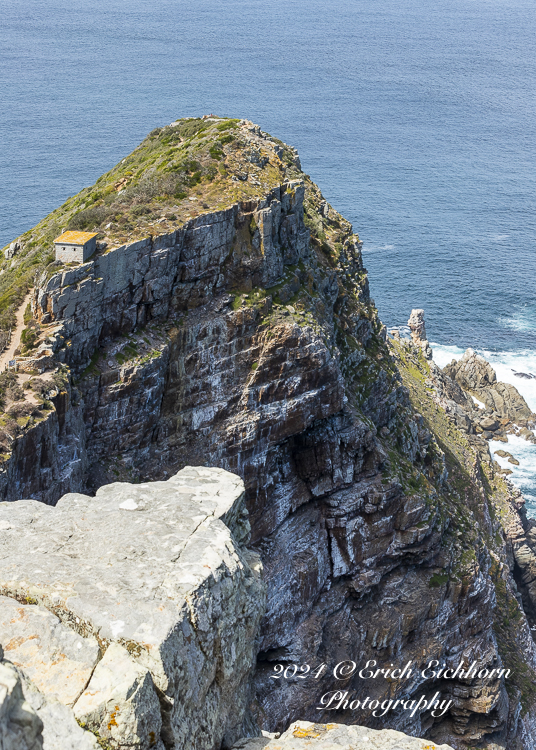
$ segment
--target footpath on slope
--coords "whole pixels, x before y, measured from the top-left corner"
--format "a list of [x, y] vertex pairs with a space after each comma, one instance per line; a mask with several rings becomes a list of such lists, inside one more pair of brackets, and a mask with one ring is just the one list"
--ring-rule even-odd
[[24, 313], [26, 308], [30, 301], [32, 292], [29, 291], [16, 313], [16, 325], [12, 333], [11, 341], [6, 350], [0, 354], [0, 372], [3, 372], [6, 368], [9, 362], [13, 360], [15, 355], [16, 350], [20, 344], [22, 331], [25, 327], [24, 322]]

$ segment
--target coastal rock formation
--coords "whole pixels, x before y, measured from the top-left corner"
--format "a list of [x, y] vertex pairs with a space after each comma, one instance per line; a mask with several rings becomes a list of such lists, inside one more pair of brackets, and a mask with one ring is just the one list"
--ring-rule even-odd
[[432, 350], [427, 340], [424, 317], [424, 310], [420, 309], [412, 309], [408, 323], [411, 333], [412, 340], [415, 345], [421, 348], [425, 357], [430, 360], [432, 359]]
[[2, 593], [0, 635], [6, 657], [22, 670], [47, 701], [61, 701], [62, 709], [113, 747], [210, 749], [234, 741], [248, 729], [249, 678], [256, 651], [256, 636], [265, 601], [258, 557], [245, 549], [249, 534], [243, 484], [238, 478], [220, 469], [186, 468], [166, 482], [132, 485], [118, 483], [101, 488], [94, 499], [76, 493], [62, 497], [55, 509], [33, 500], [0, 505], [0, 589]]
[[[92, 675], [101, 695], [78, 697], [73, 709], [113, 741], [112, 706], [122, 706], [128, 730], [144, 738], [152, 716], [151, 679], [161, 707], [162, 741], [171, 748], [188, 731], [202, 743], [204, 711], [228, 742], [255, 731], [245, 709], [252, 646], [231, 659], [223, 644], [242, 637], [232, 618], [216, 619], [225, 594], [215, 586], [218, 605], [198, 612], [204, 597], [189, 603], [196, 623], [180, 643], [186, 664], [204, 663], [200, 693], [174, 657], [179, 594], [163, 568], [176, 563], [155, 540], [177, 531], [162, 528], [158, 500], [134, 509], [152, 479], [167, 493], [175, 480], [163, 481], [186, 465], [217, 466], [242, 476], [252, 530], [251, 543], [263, 561], [268, 603], [259, 628], [251, 710], [260, 728], [281, 733], [295, 720], [356, 722], [353, 711], [317, 711], [321, 695], [342, 685], [332, 671], [339, 661], [374, 662], [379, 670], [412, 662], [415, 672], [407, 682], [347, 675], [343, 690], [366, 691], [377, 700], [439, 691], [452, 702], [444, 717], [393, 710], [381, 718], [362, 710], [357, 720], [373, 729], [391, 728], [458, 748], [474, 746], [532, 750], [530, 727], [536, 713], [536, 654], [518, 583], [520, 572], [506, 522], [520, 518], [519, 502], [490, 459], [486, 440], [478, 435], [470, 399], [458, 384], [423, 355], [422, 343], [389, 341], [370, 296], [359, 239], [300, 168], [296, 153], [251, 124], [216, 121], [194, 138], [191, 131], [204, 123], [176, 123], [141, 144], [161, 182], [145, 180], [136, 153], [70, 203], [70, 222], [98, 222], [108, 245], [88, 263], [74, 268], [46, 266], [33, 293], [33, 321], [39, 333], [30, 357], [51, 350], [58, 394], [43, 401], [42, 417], [22, 418], [11, 426], [14, 436], [4, 456], [0, 490], [7, 501], [29, 496], [54, 505], [60, 492], [96, 492], [96, 498], [68, 494], [55, 509], [29, 501], [0, 506], [0, 520], [16, 524], [25, 551], [36, 547], [31, 565], [12, 535], [8, 554], [0, 566], [6, 596], [47, 610], [70, 629], [80, 619], [84, 659], [91, 659], [92, 637], [105, 652]], [[223, 571], [231, 569], [255, 594], [240, 593], [249, 638], [261, 614], [262, 592], [243, 551], [224, 557]], [[155, 535], [124, 538], [126, 529], [107, 523], [109, 501], [117, 518], [150, 516]], [[424, 677], [421, 672], [432, 659], [451, 668], [475, 662], [492, 676]], [[147, 587], [160, 597], [174, 635], [166, 641], [138, 594]], [[207, 163], [205, 175], [183, 156], [190, 147], [218, 157], [222, 164]], [[95, 555], [112, 556], [120, 543], [125, 559], [102, 572]], [[76, 567], [65, 553], [82, 544], [82, 531], [91, 541]], [[233, 685], [214, 713], [211, 686]], [[150, 197], [162, 185], [170, 213], [153, 221], [163, 202]], [[239, 660], [242, 683], [226, 682], [230, 662]], [[54, 558], [31, 536], [44, 527]], [[122, 678], [117, 686], [110, 682], [111, 658]], [[110, 205], [123, 212], [120, 222], [108, 222]], [[114, 477], [142, 484], [107, 487]], [[204, 559], [198, 551], [191, 565], [202, 572]], [[234, 537], [243, 538], [233, 519], [226, 521]], [[225, 178], [225, 202], [215, 181]], [[179, 193], [174, 182], [176, 169], [183, 175]], [[321, 680], [308, 674], [325, 664]], [[425, 336], [419, 315], [414, 335]], [[54, 512], [71, 521], [53, 524]], [[178, 689], [185, 702], [168, 700]], [[109, 578], [118, 563], [121, 580]], [[289, 678], [275, 679], [282, 666]]]
[[477, 354], [471, 349], [467, 349], [459, 361], [454, 360], [444, 368], [447, 375], [454, 380], [466, 391], [472, 394], [499, 415], [516, 422], [534, 417], [531, 410], [524, 399], [513, 385], [497, 381], [495, 372], [491, 366], [482, 356]]
[[17, 241], [13, 241], [9, 246], [4, 252], [4, 255], [7, 260], [11, 260], [17, 253], [20, 249], [20, 243]]
[[346, 726], [342, 724], [321, 724], [299, 721], [291, 725], [287, 731], [278, 738], [259, 738], [242, 740], [235, 744], [233, 750], [313, 750], [331, 750], [335, 747], [339, 750], [356, 750], [361, 748], [371, 750], [453, 750], [449, 745], [437, 745], [427, 740], [417, 739], [392, 730], [385, 730], [377, 731], [360, 726]]

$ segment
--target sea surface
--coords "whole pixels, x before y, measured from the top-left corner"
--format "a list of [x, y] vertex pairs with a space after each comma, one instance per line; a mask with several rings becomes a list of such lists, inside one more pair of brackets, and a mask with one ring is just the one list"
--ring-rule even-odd
[[[404, 325], [412, 308], [423, 307], [436, 358], [442, 364], [471, 346], [489, 356], [502, 379], [516, 384], [536, 411], [536, 381], [515, 379], [512, 370], [536, 373], [536, 14], [533, 0], [332, 0], [328, 3], [317, 0], [226, 0], [68, 0], [0, 0], [0, 178], [0, 247], [9, 242], [128, 154], [150, 130], [184, 116], [214, 114], [248, 118], [299, 149], [304, 170], [318, 183], [329, 202], [352, 221], [363, 242], [372, 293], [385, 324]], [[536, 514], [536, 447], [512, 443], [513, 453], [523, 462], [512, 478], [524, 489], [532, 513]]]

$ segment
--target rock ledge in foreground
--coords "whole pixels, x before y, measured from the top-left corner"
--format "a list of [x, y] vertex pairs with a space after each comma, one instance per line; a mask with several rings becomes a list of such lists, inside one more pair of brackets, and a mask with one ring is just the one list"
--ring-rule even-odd
[[449, 745], [437, 745], [430, 741], [411, 737], [395, 730], [375, 730], [360, 726], [337, 724], [315, 724], [310, 722], [298, 721], [291, 725], [289, 729], [277, 739], [262, 738], [244, 739], [235, 744], [233, 750], [310, 750], [364, 750], [453, 750]]
[[258, 557], [244, 548], [250, 535], [242, 480], [224, 470], [187, 467], [167, 481], [134, 485], [117, 483], [100, 488], [95, 498], [79, 494], [65, 495], [54, 508], [32, 500], [0, 504], [0, 598], [3, 602], [0, 619], [0, 641], [5, 647], [5, 657], [34, 683], [46, 698], [58, 702], [85, 727], [96, 732], [112, 747], [135, 747], [140, 750], [187, 747], [191, 750], [211, 750], [246, 734], [249, 676], [256, 657], [255, 640], [266, 599]]

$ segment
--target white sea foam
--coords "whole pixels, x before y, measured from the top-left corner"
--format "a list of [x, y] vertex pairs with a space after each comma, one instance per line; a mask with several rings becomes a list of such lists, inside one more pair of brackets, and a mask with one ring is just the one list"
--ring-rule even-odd
[[390, 244], [383, 245], [364, 245], [362, 248], [362, 253], [373, 252], [393, 250], [396, 245]]
[[[499, 381], [513, 384], [525, 399], [532, 410], [536, 411], [536, 351], [502, 352], [493, 352], [485, 350], [474, 350], [483, 356], [493, 367]], [[435, 343], [431, 343], [433, 351], [433, 359], [440, 367], [444, 367], [454, 359], [459, 359], [463, 354], [465, 350], [455, 346], [445, 346]], [[533, 379], [518, 377], [513, 373], [523, 373], [535, 376]]]
[[459, 359], [463, 354], [465, 350], [453, 345], [448, 346], [444, 346], [440, 344], [431, 342], [431, 346], [433, 351], [433, 359], [438, 366], [442, 368], [449, 364], [454, 359]]
[[485, 404], [474, 396], [475, 395], [471, 395], [472, 400], [473, 400], [478, 407], [481, 408], [485, 409]]
[[493, 367], [497, 375], [498, 380], [504, 382], [513, 384], [525, 399], [532, 411], [536, 412], [536, 377], [529, 379], [518, 377], [513, 373], [522, 373], [536, 376], [536, 351], [506, 352], [491, 352], [484, 350], [478, 352], [487, 359]]
[[500, 319], [501, 325], [511, 330], [518, 331], [536, 331], [536, 311], [532, 305], [520, 305], [514, 307], [511, 316], [505, 317]]
[[[526, 441], [521, 437], [509, 435], [507, 444], [497, 441], [490, 441], [490, 448], [491, 452], [502, 449], [511, 453], [520, 462], [519, 466], [511, 465], [506, 458], [494, 457], [503, 468], [511, 469], [514, 473], [508, 477], [523, 492], [527, 505], [528, 516], [536, 517], [536, 446]], [[485, 350], [474, 350], [490, 362], [496, 373], [497, 380], [508, 383], [513, 384], [525, 399], [532, 410], [536, 413], [536, 378], [530, 379], [515, 377], [515, 372], [536, 375], [536, 351], [502, 352], [493, 352]], [[465, 351], [457, 346], [445, 346], [432, 342], [433, 358], [438, 366], [443, 367], [454, 359], [459, 359]]]
[[[528, 515], [536, 518], [536, 446], [526, 441], [522, 437], [509, 435], [507, 444], [492, 439], [489, 443], [492, 456], [503, 468], [508, 468], [514, 472], [508, 477], [522, 492], [526, 500]], [[495, 451], [502, 449], [509, 452], [520, 462], [519, 467], [509, 463], [508, 459], [495, 455]]]

